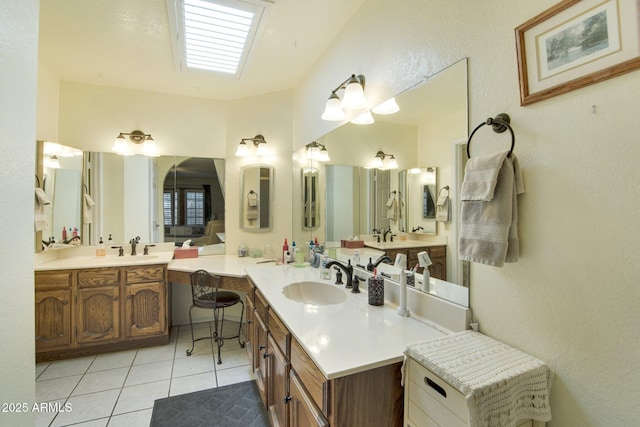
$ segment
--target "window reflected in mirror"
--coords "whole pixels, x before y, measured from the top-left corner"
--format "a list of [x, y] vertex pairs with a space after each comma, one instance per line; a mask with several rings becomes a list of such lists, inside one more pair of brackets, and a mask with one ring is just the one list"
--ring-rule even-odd
[[312, 167], [302, 169], [302, 199], [303, 213], [302, 224], [304, 230], [314, 230], [319, 227], [320, 219], [319, 211], [320, 207], [319, 192], [319, 170]]

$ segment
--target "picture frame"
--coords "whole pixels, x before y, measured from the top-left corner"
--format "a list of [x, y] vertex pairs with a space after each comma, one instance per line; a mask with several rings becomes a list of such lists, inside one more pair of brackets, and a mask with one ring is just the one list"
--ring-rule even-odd
[[520, 102], [522, 106], [528, 105], [630, 72], [640, 68], [640, 0], [564, 0], [522, 24], [515, 29], [520, 91]]

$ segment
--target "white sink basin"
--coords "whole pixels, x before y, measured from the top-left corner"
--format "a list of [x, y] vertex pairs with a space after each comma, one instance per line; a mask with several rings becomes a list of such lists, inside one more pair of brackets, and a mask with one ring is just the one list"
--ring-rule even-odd
[[282, 292], [285, 297], [294, 301], [306, 304], [323, 305], [330, 305], [339, 304], [345, 301], [347, 297], [346, 293], [340, 288], [320, 282], [306, 281], [293, 283], [284, 287]]

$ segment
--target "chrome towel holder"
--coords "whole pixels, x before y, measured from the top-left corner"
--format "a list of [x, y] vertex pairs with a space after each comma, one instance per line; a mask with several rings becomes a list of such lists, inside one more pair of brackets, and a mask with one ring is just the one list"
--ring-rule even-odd
[[468, 139], [467, 145], [466, 149], [468, 158], [471, 158], [470, 153], [470, 146], [471, 140], [474, 135], [482, 126], [490, 125], [495, 133], [502, 133], [508, 129], [511, 134], [511, 147], [507, 157], [510, 157], [513, 151], [515, 144], [515, 135], [513, 130], [510, 125], [510, 116], [505, 113], [500, 113], [493, 118], [489, 117], [486, 121], [478, 125], [471, 133]]

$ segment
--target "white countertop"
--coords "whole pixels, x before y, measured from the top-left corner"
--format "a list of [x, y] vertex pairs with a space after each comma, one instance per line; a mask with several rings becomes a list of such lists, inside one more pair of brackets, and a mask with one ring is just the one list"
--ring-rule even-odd
[[35, 271], [89, 268], [118, 267], [127, 266], [133, 266], [159, 264], [166, 264], [170, 263], [173, 257], [173, 252], [154, 252], [149, 255], [139, 255], [133, 256], [129, 255], [125, 255], [121, 257], [113, 254], [99, 257], [94, 255], [81, 255], [54, 259], [35, 265]]
[[[292, 283], [304, 281], [315, 281], [327, 283], [334, 282], [319, 279], [319, 269], [309, 267], [301, 268], [280, 265], [267, 264], [246, 267], [247, 273], [290, 331], [306, 350], [327, 379], [336, 378], [402, 361], [405, 348], [410, 344], [447, 335], [444, 331], [440, 331], [415, 319], [399, 316], [396, 311], [397, 307], [386, 302], [384, 306], [369, 306], [367, 293], [354, 294], [347, 290], [345, 302], [333, 305], [310, 305], [297, 302], [286, 298], [282, 291], [285, 286]], [[361, 281], [360, 289], [366, 289], [367, 284]], [[344, 286], [337, 287], [344, 290]]]
[[[169, 265], [169, 269], [175, 271], [187, 272], [189, 273], [201, 269], [205, 270], [213, 274], [234, 277], [247, 277], [246, 267], [255, 265], [259, 262], [267, 260], [263, 258], [239, 257], [235, 255], [218, 255], [202, 256], [195, 258], [174, 259]], [[274, 262], [270, 262], [266, 265], [274, 265]]]

